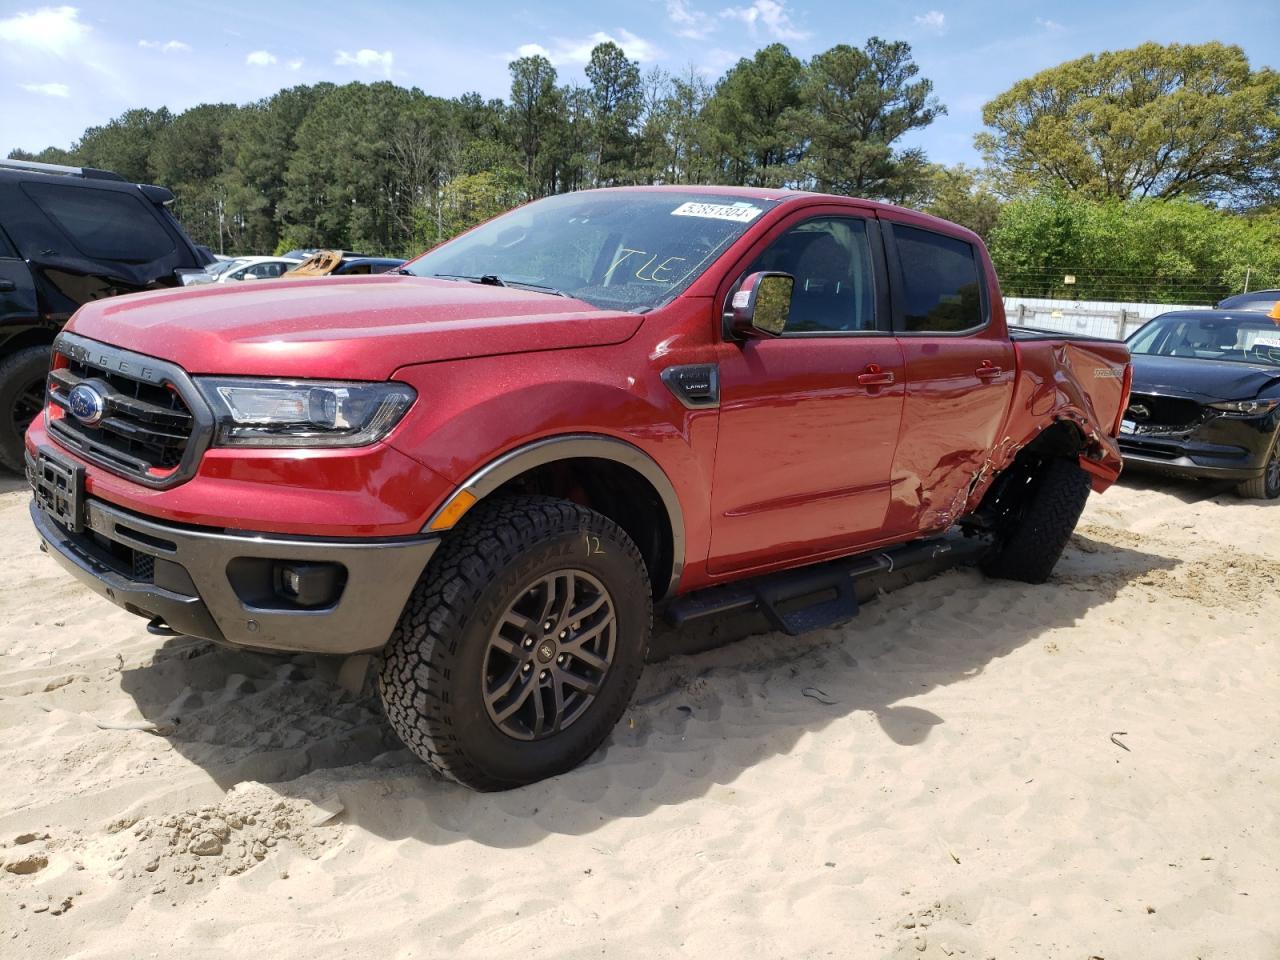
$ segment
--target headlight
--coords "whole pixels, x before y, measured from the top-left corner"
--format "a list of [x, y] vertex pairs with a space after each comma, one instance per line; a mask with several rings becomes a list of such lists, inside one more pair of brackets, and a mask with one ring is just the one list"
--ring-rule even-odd
[[417, 397], [412, 387], [399, 383], [284, 381], [244, 378], [195, 378], [200, 391], [213, 408], [216, 422], [214, 444], [224, 446], [285, 447], [353, 447], [371, 444], [386, 436]]
[[1271, 411], [1280, 403], [1280, 399], [1259, 400], [1227, 401], [1208, 404], [1213, 409], [1245, 416], [1252, 416], [1266, 413]]

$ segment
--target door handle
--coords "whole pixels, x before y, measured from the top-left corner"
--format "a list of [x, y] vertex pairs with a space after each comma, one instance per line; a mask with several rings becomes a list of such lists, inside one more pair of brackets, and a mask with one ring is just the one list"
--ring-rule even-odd
[[976, 376], [981, 379], [986, 380], [994, 379], [1002, 374], [1002, 367], [992, 365], [985, 361], [975, 372]]
[[865, 371], [857, 376], [858, 384], [866, 386], [888, 385], [894, 383], [895, 379], [893, 372], [889, 371], [884, 371], [876, 364], [869, 364]]
[[5, 279], [0, 279], [0, 292], [9, 292], [16, 289], [16, 284], [13, 280]]

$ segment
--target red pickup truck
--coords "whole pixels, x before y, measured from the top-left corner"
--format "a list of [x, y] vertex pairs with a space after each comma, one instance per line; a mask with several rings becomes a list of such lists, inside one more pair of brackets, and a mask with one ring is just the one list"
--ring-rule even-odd
[[599, 190], [547, 198], [513, 211], [419, 257], [394, 274], [149, 293], [84, 305], [55, 344], [45, 409], [26, 436], [33, 519], [46, 548], [70, 572], [162, 633], [181, 633], [257, 649], [381, 655], [379, 687], [390, 723], [408, 747], [446, 776], [480, 789], [506, 789], [570, 769], [597, 748], [626, 709], [642, 667], [655, 606], [674, 622], [751, 604], [789, 632], [834, 624], [857, 612], [853, 578], [937, 549], [938, 535], [959, 529], [983, 541], [986, 572], [1037, 583], [1048, 578], [1092, 489], [1105, 490], [1122, 469], [1115, 438], [1130, 381], [1124, 344], [1007, 331], [997, 279], [982, 242], [968, 230], [915, 212], [853, 199], [780, 190], [664, 187]]

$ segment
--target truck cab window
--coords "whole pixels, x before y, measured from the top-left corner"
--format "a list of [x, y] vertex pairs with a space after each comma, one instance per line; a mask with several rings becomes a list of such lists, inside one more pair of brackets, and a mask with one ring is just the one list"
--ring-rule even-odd
[[973, 246], [963, 240], [894, 223], [893, 230], [900, 268], [900, 285], [903, 292], [902, 320], [903, 330], [910, 332], [956, 332], [980, 327], [985, 321], [982, 303], [982, 291], [979, 267]]
[[786, 333], [825, 332], [860, 332], [876, 330], [872, 263], [864, 220], [853, 218], [824, 217], [806, 221], [788, 230], [768, 247], [747, 270], [746, 274], [761, 271], [776, 271], [790, 274], [795, 280], [790, 316], [786, 328]]

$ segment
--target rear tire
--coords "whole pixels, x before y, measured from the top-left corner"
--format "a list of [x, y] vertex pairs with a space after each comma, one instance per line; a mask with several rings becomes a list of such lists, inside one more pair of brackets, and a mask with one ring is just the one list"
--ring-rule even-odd
[[1280, 498], [1280, 438], [1273, 445], [1262, 474], [1256, 478], [1240, 483], [1237, 488], [1237, 492], [1240, 497], [1247, 499], [1275, 499]]
[[50, 347], [43, 345], [22, 348], [0, 361], [0, 465], [19, 472], [23, 470], [24, 454], [24, 435], [27, 427], [43, 408], [46, 380], [50, 359]]
[[1048, 579], [1075, 528], [1090, 493], [1091, 483], [1089, 475], [1072, 459], [1054, 458], [1044, 462], [1028, 483], [1018, 508], [1008, 516], [997, 534], [997, 543], [981, 567], [988, 576], [1036, 584], [1043, 583]]
[[568, 771], [590, 756], [604, 741], [628, 705], [640, 676], [651, 630], [652, 605], [648, 575], [640, 553], [626, 533], [604, 515], [567, 501], [541, 496], [519, 496], [478, 505], [445, 539], [415, 588], [386, 648], [378, 685], [388, 720], [405, 745], [443, 776], [479, 790], [506, 790]]

